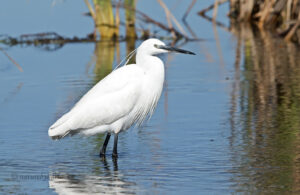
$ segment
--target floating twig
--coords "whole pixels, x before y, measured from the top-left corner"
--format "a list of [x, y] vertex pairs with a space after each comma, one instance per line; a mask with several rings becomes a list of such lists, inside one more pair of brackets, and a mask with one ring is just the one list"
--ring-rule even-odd
[[[46, 33], [28, 34], [24, 34], [16, 38], [12, 37], [5, 37], [4, 39], [0, 39], [0, 43], [10, 46], [19, 45], [33, 45], [37, 47], [44, 47], [45, 50], [55, 50], [61, 47], [66, 43], [71, 43], [90, 42], [94, 42], [96, 41], [93, 36], [87, 35], [88, 36], [82, 38], [74, 37], [72, 38], [64, 37], [56, 33], [52, 32], [48, 32]], [[51, 45], [55, 46], [54, 48], [50, 48], [49, 45]]]

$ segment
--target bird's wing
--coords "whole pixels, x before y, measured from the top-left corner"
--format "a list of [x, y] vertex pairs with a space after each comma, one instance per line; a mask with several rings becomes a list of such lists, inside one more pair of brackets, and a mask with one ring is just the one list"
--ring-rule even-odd
[[111, 93], [114, 93], [123, 89], [124, 87], [129, 86], [132, 84], [140, 84], [141, 82], [141, 77], [143, 74], [142, 69], [135, 65], [129, 65], [125, 66], [115, 70], [101, 80], [94, 86], [78, 101], [74, 107], [79, 105], [82, 104], [86, 104], [86, 100], [87, 101], [94, 98], [98, 98], [104, 95], [107, 95]]
[[62, 133], [62, 126], [64, 126], [64, 131], [91, 128], [100, 125], [110, 124], [126, 115], [133, 109], [136, 102], [140, 95], [142, 82], [143, 72], [137, 65], [127, 65], [116, 70], [109, 74], [109, 75], [99, 82], [83, 96], [80, 100], [73, 108], [49, 128], [52, 129], [60, 127]]

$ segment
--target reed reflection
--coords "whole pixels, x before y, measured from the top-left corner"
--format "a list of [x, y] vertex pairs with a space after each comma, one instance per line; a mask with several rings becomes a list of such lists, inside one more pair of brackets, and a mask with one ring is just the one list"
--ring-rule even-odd
[[[95, 84], [102, 79], [112, 71], [114, 65], [119, 64], [121, 58], [120, 55], [121, 55], [120, 48], [120, 44], [119, 42], [111, 41], [100, 41], [95, 44], [95, 47], [94, 54], [91, 61], [92, 63], [93, 64], [89, 63], [88, 68], [88, 70], [91, 66], [93, 67], [94, 77]], [[131, 38], [126, 40], [126, 54], [123, 54], [125, 58], [129, 53], [135, 49], [135, 44], [136, 40], [135, 38]], [[133, 63], [135, 63], [135, 56], [133, 56], [129, 62], [128, 64]]]
[[115, 51], [117, 46], [115, 45], [119, 43], [117, 43], [110, 41], [100, 41], [95, 44], [94, 57], [95, 61], [94, 68], [94, 79], [95, 83], [96, 83], [102, 79], [112, 71], [112, 68], [114, 63], [114, 59]]
[[[235, 69], [235, 78], [232, 89], [231, 98], [230, 125], [231, 131], [231, 135], [229, 139], [232, 156], [234, 178], [233, 179], [236, 191], [253, 192], [275, 193], [282, 192], [300, 192], [300, 174], [299, 153], [300, 144], [299, 140], [300, 120], [300, 61], [299, 54], [300, 50], [294, 45], [279, 39], [264, 31], [258, 31], [247, 26], [238, 26], [231, 29], [238, 39], [237, 44]], [[243, 62], [240, 62], [241, 58], [241, 51], [244, 57]]]

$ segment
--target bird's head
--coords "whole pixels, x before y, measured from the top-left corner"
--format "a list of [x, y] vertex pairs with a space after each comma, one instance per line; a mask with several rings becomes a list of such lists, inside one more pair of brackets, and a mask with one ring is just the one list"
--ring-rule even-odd
[[165, 53], [170, 52], [175, 52], [187, 54], [195, 55], [195, 53], [185, 50], [169, 46], [166, 45], [166, 44], [159, 40], [154, 38], [152, 38], [143, 42], [139, 47], [137, 52], [139, 53], [143, 53], [149, 55], [156, 55]]

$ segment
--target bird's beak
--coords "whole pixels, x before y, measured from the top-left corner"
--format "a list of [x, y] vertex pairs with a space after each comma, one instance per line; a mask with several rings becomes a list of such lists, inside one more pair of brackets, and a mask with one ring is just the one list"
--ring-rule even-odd
[[190, 51], [185, 50], [169, 46], [160, 45], [156, 45], [156, 43], [154, 46], [159, 49], [163, 49], [168, 51], [181, 53], [193, 55], [197, 55], [196, 54]]

